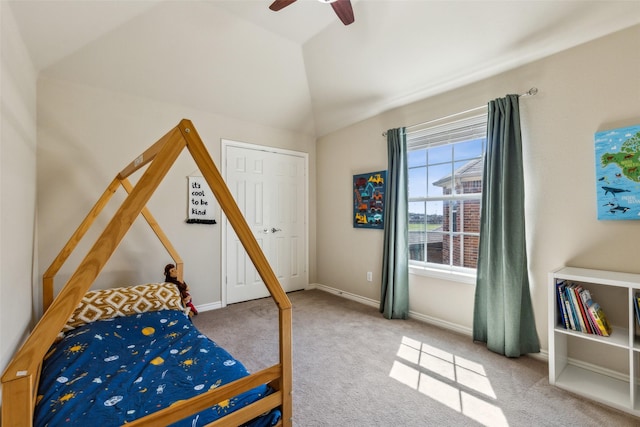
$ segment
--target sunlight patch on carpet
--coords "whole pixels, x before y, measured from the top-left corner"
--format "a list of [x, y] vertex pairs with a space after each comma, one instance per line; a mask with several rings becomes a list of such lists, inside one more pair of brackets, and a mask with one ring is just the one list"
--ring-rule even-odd
[[509, 425], [502, 411], [495, 403], [497, 397], [482, 365], [462, 357], [407, 337], [403, 337], [396, 355], [397, 359], [393, 363], [389, 376], [446, 406], [488, 427], [502, 427]]

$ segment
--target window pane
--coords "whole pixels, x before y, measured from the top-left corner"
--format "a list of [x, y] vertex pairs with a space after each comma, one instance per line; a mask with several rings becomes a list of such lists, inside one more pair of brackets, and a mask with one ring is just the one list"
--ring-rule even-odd
[[476, 178], [464, 181], [463, 184], [464, 193], [466, 194], [473, 193], [481, 193], [482, 191], [482, 175], [480, 175]]
[[442, 230], [447, 232], [452, 231], [451, 224], [452, 213], [452, 209], [455, 210], [456, 201], [450, 202], [452, 201], [443, 201], [443, 215]]
[[443, 251], [443, 239], [445, 238], [446, 234], [438, 232], [427, 232], [427, 257], [426, 261], [431, 263], [444, 264], [442, 249]]
[[462, 228], [462, 223], [464, 219], [463, 215], [460, 201], [450, 201], [451, 217], [451, 232], [458, 232], [462, 231], [463, 227]]
[[445, 234], [445, 239], [442, 246], [442, 253], [443, 263], [458, 267], [472, 268], [473, 269], [477, 268], [477, 264], [479, 240], [479, 236], [464, 235], [455, 234], [451, 235]]
[[443, 214], [443, 209], [444, 203], [441, 201], [428, 201], [426, 204], [426, 225], [427, 229], [426, 238], [426, 249], [427, 262], [442, 264], [443, 263], [442, 254], [443, 238], [445, 235], [443, 232], [443, 223], [444, 219]]
[[464, 267], [476, 269], [477, 267], [478, 252], [479, 244], [479, 236], [474, 236], [464, 235], [464, 246], [465, 250], [464, 255]]
[[454, 155], [454, 160], [466, 160], [481, 157], [483, 152], [483, 147], [485, 139], [478, 139], [459, 143], [453, 145]]
[[427, 201], [426, 204], [426, 215], [427, 231], [442, 231], [443, 219], [443, 208], [444, 204], [443, 201]]
[[407, 162], [409, 168], [418, 166], [422, 166], [426, 165], [427, 151], [425, 148], [420, 150], [416, 150], [408, 151], [407, 156]]
[[460, 231], [472, 233], [480, 233], [480, 200], [466, 200], [462, 202], [462, 214], [464, 219], [462, 223], [462, 227]]
[[427, 227], [426, 224], [426, 202], [420, 201], [418, 202], [409, 202], [409, 232], [415, 231], [420, 232], [425, 232]]
[[452, 250], [450, 254], [451, 258], [451, 265], [459, 267], [463, 266], [463, 255], [462, 257], [463, 251], [462, 243], [463, 241], [462, 236], [458, 235], [454, 235], [452, 241]]
[[[477, 159], [455, 162], [454, 164], [455, 170], [454, 174], [455, 182], [455, 194], [466, 194], [472, 192], [481, 192], [481, 187], [483, 168], [483, 162], [481, 158], [475, 158]], [[480, 191], [476, 191], [478, 187], [480, 187]], [[476, 190], [474, 191], [468, 191], [470, 190]]]
[[437, 165], [428, 167], [428, 176], [429, 186], [427, 194], [430, 197], [439, 196], [445, 194], [450, 194], [451, 184], [452, 168], [451, 163]]
[[453, 145], [443, 145], [428, 149], [427, 156], [429, 165], [437, 164], [442, 163], [449, 163], [452, 161], [453, 149]]
[[426, 261], [426, 245], [426, 225], [425, 202], [409, 202], [409, 260], [422, 261], [422, 262]]
[[408, 170], [408, 193], [409, 198], [419, 198], [426, 197], [427, 193], [427, 184], [426, 186], [427, 178], [427, 167], [419, 167], [417, 168], [413, 168]]

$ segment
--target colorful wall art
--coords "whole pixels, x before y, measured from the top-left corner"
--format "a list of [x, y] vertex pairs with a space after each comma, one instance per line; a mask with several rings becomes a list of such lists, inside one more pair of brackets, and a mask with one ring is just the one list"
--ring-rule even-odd
[[640, 220], [640, 125], [625, 127], [595, 133], [595, 153], [597, 205], [597, 216], [599, 220]]
[[353, 224], [354, 228], [363, 228], [384, 229], [384, 199], [386, 184], [386, 171], [377, 171], [353, 176], [353, 199], [354, 213]]

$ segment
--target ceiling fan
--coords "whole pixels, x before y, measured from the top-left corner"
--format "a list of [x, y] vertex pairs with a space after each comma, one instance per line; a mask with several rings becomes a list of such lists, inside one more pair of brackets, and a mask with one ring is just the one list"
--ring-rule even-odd
[[[319, 0], [320, 2], [325, 3], [330, 3], [336, 14], [343, 23], [344, 25], [348, 25], [354, 22], [355, 18], [350, 0]], [[268, 8], [274, 11], [278, 11], [291, 4], [297, 0], [275, 0]]]

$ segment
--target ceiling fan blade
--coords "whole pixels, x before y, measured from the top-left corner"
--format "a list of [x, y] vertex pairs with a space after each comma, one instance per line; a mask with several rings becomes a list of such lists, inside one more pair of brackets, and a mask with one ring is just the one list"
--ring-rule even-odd
[[268, 8], [274, 11], [278, 11], [291, 4], [295, 2], [297, 0], [275, 0]]
[[330, 4], [334, 10], [336, 14], [343, 23], [344, 25], [348, 25], [354, 22], [355, 18], [350, 0], [338, 0]]

